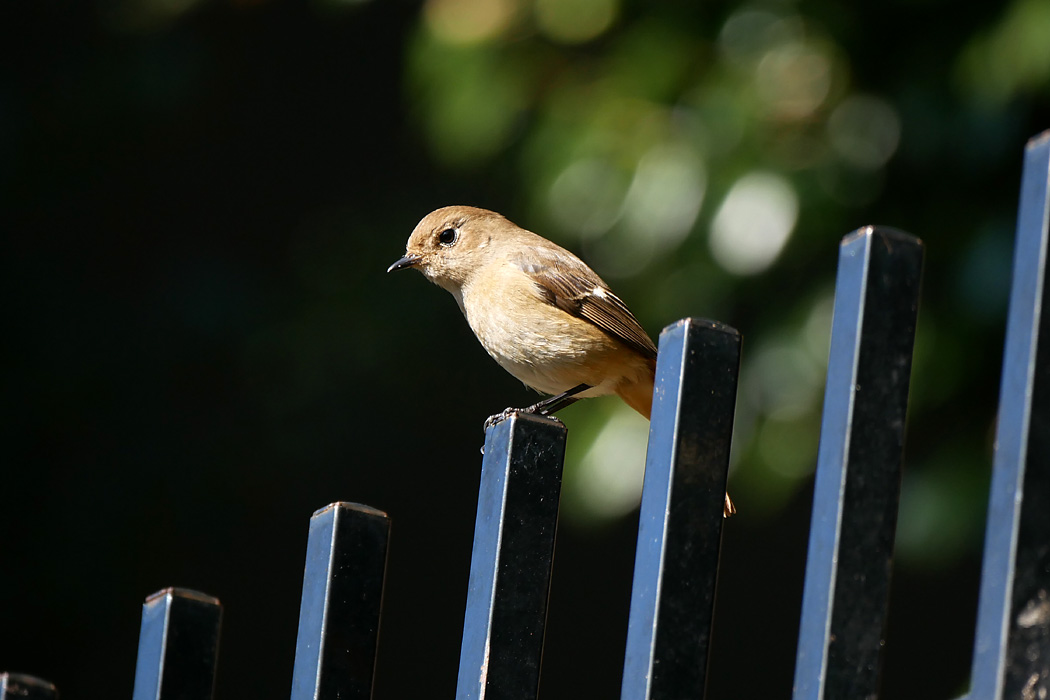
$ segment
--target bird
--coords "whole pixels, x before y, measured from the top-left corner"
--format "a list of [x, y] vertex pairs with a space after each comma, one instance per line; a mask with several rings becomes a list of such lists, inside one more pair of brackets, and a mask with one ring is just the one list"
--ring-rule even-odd
[[[511, 375], [548, 398], [524, 409], [508, 409], [487, 419], [486, 428], [516, 412], [549, 415], [579, 399], [614, 394], [647, 419], [651, 417], [657, 347], [629, 309], [604, 280], [574, 254], [535, 233], [520, 227], [495, 211], [458, 205], [439, 208], [423, 217], [408, 238], [405, 255], [389, 266], [387, 272], [415, 268], [433, 283], [452, 294], [471, 329], [487, 353]], [[724, 516], [737, 512], [732, 499], [725, 494]]]

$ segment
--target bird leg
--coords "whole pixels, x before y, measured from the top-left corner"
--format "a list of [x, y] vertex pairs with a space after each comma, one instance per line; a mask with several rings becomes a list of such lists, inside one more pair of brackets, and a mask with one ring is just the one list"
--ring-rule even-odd
[[526, 408], [508, 408], [497, 414], [490, 416], [484, 423], [485, 430], [505, 420], [515, 413], [527, 413], [550, 417], [556, 412], [577, 401], [576, 395], [592, 387], [586, 384], [580, 384], [564, 392], [544, 399]]
[[545, 416], [549, 416], [579, 400], [576, 395], [592, 387], [586, 384], [580, 384], [570, 389], [555, 396], [546, 398], [523, 410], [523, 412], [530, 413], [534, 413]]

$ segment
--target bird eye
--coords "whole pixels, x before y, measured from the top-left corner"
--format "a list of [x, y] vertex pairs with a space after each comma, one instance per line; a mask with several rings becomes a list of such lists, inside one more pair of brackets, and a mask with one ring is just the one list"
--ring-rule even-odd
[[450, 246], [455, 243], [455, 242], [458, 237], [458, 230], [454, 228], [448, 228], [439, 233], [438, 239], [441, 245], [446, 246]]

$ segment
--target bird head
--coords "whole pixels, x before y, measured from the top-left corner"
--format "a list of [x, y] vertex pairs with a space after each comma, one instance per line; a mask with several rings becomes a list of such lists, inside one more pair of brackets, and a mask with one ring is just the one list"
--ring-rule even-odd
[[387, 271], [414, 268], [419, 270], [432, 282], [452, 292], [456, 293], [482, 263], [489, 252], [489, 245], [502, 227], [514, 226], [502, 216], [492, 211], [466, 206], [449, 206], [431, 212], [418, 223], [408, 240], [405, 255], [390, 266]]

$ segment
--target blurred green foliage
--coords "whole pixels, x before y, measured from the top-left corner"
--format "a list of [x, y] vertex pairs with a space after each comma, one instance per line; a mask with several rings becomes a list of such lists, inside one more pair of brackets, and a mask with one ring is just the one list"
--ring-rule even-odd
[[[1, 440], [4, 447], [0, 541], [9, 575], [0, 586], [6, 617], [0, 662], [51, 678], [72, 698], [130, 691], [140, 598], [166, 585], [190, 586], [219, 596], [227, 607], [218, 695], [263, 698], [290, 677], [307, 515], [334, 499], [356, 500], [390, 511], [394, 522], [376, 697], [415, 697], [422, 677], [433, 696], [452, 693], [469, 563], [483, 416], [536, 399], [486, 357], [448, 296], [417, 277], [384, 276], [416, 221], [437, 206], [460, 203], [489, 207], [577, 252], [617, 290], [651, 333], [686, 315], [716, 318], [742, 331], [744, 344], [731, 485], [741, 512], [724, 531], [710, 696], [781, 697], [790, 689], [839, 239], [864, 224], [892, 224], [927, 243], [885, 668], [886, 698], [947, 697], [966, 682], [1023, 143], [1050, 124], [1050, 11], [1045, 0], [975, 3], [891, 0], [885, 3], [577, 0], [311, 0], [41, 0], [0, 6], [0, 279], [7, 302]], [[614, 697], [622, 660], [646, 423], [611, 398], [581, 402], [564, 411], [570, 445], [544, 667], [543, 697]]]
[[[836, 5], [775, 2], [702, 4], [626, 4], [613, 0], [428, 0], [421, 9], [406, 68], [406, 96], [433, 155], [452, 172], [499, 172], [511, 193], [513, 219], [578, 251], [617, 288], [652, 332], [685, 313], [716, 317], [740, 328], [746, 340], [731, 485], [752, 516], [775, 513], [809, 480], [815, 463], [831, 307], [834, 244], [839, 236], [875, 217], [927, 239], [934, 291], [923, 302], [914, 375], [909, 456], [899, 540], [902, 558], [920, 565], [939, 565], [977, 547], [983, 514], [981, 502], [993, 414], [970, 412], [951, 429], [953, 408], [992, 397], [974, 390], [972, 356], [988, 345], [986, 321], [1002, 322], [1009, 270], [1009, 199], [963, 216], [958, 202], [987, 188], [1004, 163], [1015, 163], [1023, 140], [1006, 113], [1046, 105], [1050, 87], [1050, 4], [1015, 0], [974, 30], [942, 24], [917, 47], [870, 35], [868, 51], [856, 46], [865, 12]], [[639, 483], [640, 450], [629, 448], [638, 432], [607, 429], [630, 418], [621, 406], [574, 412], [568, 513], [585, 520], [619, 516], [632, 500], [611, 496], [606, 507], [597, 495]], [[952, 150], [985, 153], [954, 192], [936, 187]], [[912, 64], [935, 45], [955, 44], [938, 66]], [[951, 460], [921, 437], [927, 431], [952, 437]], [[979, 353], [990, 373], [995, 352]], [[1006, 132], [1014, 145], [997, 152]]]

